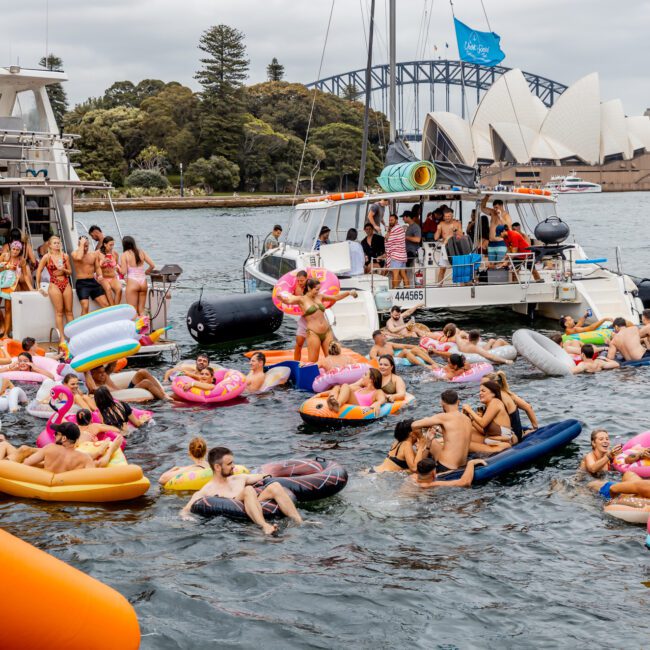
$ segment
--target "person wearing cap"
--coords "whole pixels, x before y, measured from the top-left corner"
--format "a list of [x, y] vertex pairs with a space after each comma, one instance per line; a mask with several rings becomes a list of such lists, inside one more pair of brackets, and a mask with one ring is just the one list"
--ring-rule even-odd
[[273, 249], [278, 248], [280, 244], [279, 239], [281, 235], [283, 230], [280, 225], [276, 224], [273, 228], [271, 232], [266, 237], [263, 244], [263, 253]]
[[55, 443], [49, 444], [32, 454], [23, 461], [24, 465], [41, 467], [46, 470], [56, 474], [84, 468], [94, 468], [95, 464], [89, 456], [75, 449], [75, 445], [80, 436], [80, 429], [76, 424], [68, 422], [50, 425], [55, 433]]
[[330, 228], [326, 226], [323, 226], [320, 231], [319, 236], [316, 240], [314, 246], [314, 250], [320, 250], [321, 246], [329, 244], [329, 238]]
[[532, 272], [533, 278], [537, 282], [541, 281], [539, 274], [535, 268], [535, 258], [529, 244], [521, 233], [511, 229], [506, 225], [501, 225], [496, 228], [497, 235], [501, 235], [509, 250], [517, 267], [524, 266]]

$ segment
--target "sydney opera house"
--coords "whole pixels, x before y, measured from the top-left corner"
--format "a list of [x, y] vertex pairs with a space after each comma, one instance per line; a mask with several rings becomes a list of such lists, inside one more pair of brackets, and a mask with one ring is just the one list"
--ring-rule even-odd
[[514, 69], [501, 76], [483, 97], [471, 122], [449, 112], [432, 112], [427, 115], [423, 129], [422, 152], [424, 159], [443, 159], [481, 167], [483, 181], [486, 185], [507, 184], [536, 186], [545, 184], [552, 176], [568, 174], [573, 170], [586, 180], [600, 183], [605, 190], [650, 189], [650, 116], [626, 116], [621, 100], [601, 101], [598, 73], [590, 74], [575, 82], [548, 108], [531, 92], [521, 71]]

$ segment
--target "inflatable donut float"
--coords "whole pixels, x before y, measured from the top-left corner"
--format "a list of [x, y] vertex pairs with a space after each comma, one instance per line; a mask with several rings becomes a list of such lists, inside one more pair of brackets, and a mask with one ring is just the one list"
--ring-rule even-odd
[[326, 391], [336, 385], [346, 384], [350, 384], [355, 382], [362, 378], [367, 372], [370, 367], [368, 364], [350, 364], [339, 368], [335, 368], [326, 372], [321, 369], [321, 373], [314, 381], [312, 387], [313, 391], [318, 393]]
[[[213, 476], [213, 471], [209, 468], [204, 468], [196, 467], [179, 471], [162, 486], [164, 490], [177, 491], [196, 491], [202, 488], [210, 481]], [[233, 474], [246, 474], [250, 473], [246, 467], [241, 465], [235, 465]]]
[[[275, 482], [280, 483], [289, 493], [295, 502], [315, 501], [335, 495], [346, 486], [348, 479], [347, 471], [336, 462], [322, 460], [291, 459], [264, 465], [255, 473], [265, 474], [265, 478], [252, 487], [259, 493], [269, 484]], [[217, 497], [204, 497], [193, 504], [191, 512], [205, 517], [222, 516], [243, 520], [249, 520], [242, 501]], [[284, 516], [274, 501], [265, 501], [261, 504], [265, 519]]]
[[569, 340], [575, 340], [579, 341], [583, 344], [603, 345], [607, 345], [614, 334], [613, 329], [609, 328], [600, 328], [596, 330], [567, 335], [565, 333], [562, 337], [563, 342]]
[[[220, 368], [215, 371], [214, 376], [216, 382], [212, 390], [204, 390], [193, 386], [194, 380], [184, 375], [180, 375], [174, 378], [172, 382], [172, 390], [177, 397], [184, 401], [199, 403], [214, 403], [225, 402], [236, 398], [246, 389], [246, 378], [242, 373], [236, 370]], [[190, 387], [186, 390], [185, 385], [189, 383]]]
[[650, 430], [637, 435], [625, 443], [620, 453], [617, 455], [612, 464], [615, 469], [622, 473], [629, 471], [636, 473], [640, 477], [646, 479], [650, 479], [650, 460], [644, 459], [628, 464], [624, 461], [629, 452], [629, 450], [638, 445], [645, 447], [650, 447]]
[[521, 328], [513, 333], [512, 342], [518, 353], [544, 373], [551, 376], [567, 376], [572, 374], [572, 368], [576, 367], [573, 358], [562, 348], [546, 336], [538, 332]]
[[[280, 295], [293, 296], [297, 282], [297, 270], [282, 275], [275, 285], [272, 292], [272, 299], [275, 306], [280, 310], [287, 314], [299, 317], [303, 315], [302, 311], [299, 305], [289, 305], [282, 302], [279, 298]], [[338, 294], [340, 290], [340, 283], [338, 277], [333, 273], [324, 268], [314, 267], [306, 267], [305, 271], [307, 274], [307, 279], [315, 279], [319, 281], [321, 285], [320, 293], [326, 296], [333, 296]]]
[[447, 379], [446, 373], [443, 368], [436, 368], [432, 370], [432, 374], [439, 379], [449, 381], [453, 383], [474, 383], [478, 382], [486, 375], [494, 371], [493, 366], [487, 362], [480, 363], [476, 363], [471, 365], [469, 369], [451, 379]]
[[334, 411], [327, 405], [327, 394], [319, 394], [303, 402], [299, 408], [299, 413], [304, 422], [320, 427], [325, 427], [366, 424], [389, 415], [397, 414], [406, 406], [413, 403], [416, 397], [407, 393], [405, 400], [390, 403], [386, 402], [380, 408], [379, 415], [375, 415], [373, 408], [349, 404], [342, 405], [338, 412]]

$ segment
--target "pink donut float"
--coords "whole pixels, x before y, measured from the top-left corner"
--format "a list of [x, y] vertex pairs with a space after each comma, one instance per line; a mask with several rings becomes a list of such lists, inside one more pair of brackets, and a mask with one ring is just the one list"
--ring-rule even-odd
[[472, 364], [468, 370], [450, 380], [447, 380], [444, 370], [441, 368], [434, 369], [432, 372], [435, 377], [455, 383], [472, 383], [480, 381], [481, 378], [487, 374], [493, 371], [493, 366], [489, 363], [480, 363]]
[[439, 339], [442, 334], [441, 332], [434, 332], [431, 336], [427, 336], [420, 339], [419, 344], [425, 351], [435, 350], [447, 352], [457, 347], [455, 343], [451, 341], [441, 343]]
[[359, 364], [351, 364], [325, 372], [321, 368], [321, 374], [315, 378], [312, 386], [313, 392], [320, 393], [326, 391], [335, 385], [348, 384], [356, 382], [364, 376], [370, 367], [368, 364], [357, 363]]
[[[297, 282], [297, 270], [282, 275], [273, 288], [272, 297], [274, 305], [280, 310], [290, 315], [297, 316], [303, 316], [302, 311], [299, 305], [289, 305], [281, 302], [278, 296], [282, 294], [290, 296], [294, 294]], [[338, 277], [333, 273], [324, 268], [314, 267], [307, 267], [305, 270], [307, 274], [307, 279], [317, 279], [321, 284], [320, 292], [327, 296], [333, 296], [338, 294], [340, 290], [340, 283]]]
[[[242, 373], [236, 370], [222, 368], [215, 371], [215, 378], [216, 382], [213, 390], [204, 390], [193, 386], [194, 380], [184, 375], [180, 375], [174, 378], [172, 382], [172, 390], [176, 396], [185, 401], [199, 403], [215, 403], [229, 401], [239, 396], [246, 389], [246, 378]], [[183, 386], [188, 383], [192, 384], [187, 390]]]
[[629, 464], [625, 463], [625, 458], [628, 454], [630, 449], [637, 445], [644, 447], [650, 447], [650, 430], [637, 435], [624, 444], [621, 452], [617, 455], [612, 464], [615, 469], [622, 473], [629, 471], [636, 473], [640, 477], [646, 479], [650, 478], [650, 460], [640, 460]]

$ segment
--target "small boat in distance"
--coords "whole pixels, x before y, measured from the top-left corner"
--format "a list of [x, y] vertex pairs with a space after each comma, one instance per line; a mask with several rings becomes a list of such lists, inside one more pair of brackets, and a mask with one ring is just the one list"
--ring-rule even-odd
[[553, 176], [549, 182], [545, 185], [545, 189], [549, 190], [555, 194], [571, 194], [594, 193], [602, 193], [602, 185], [584, 180], [576, 176], [573, 170], [569, 176]]

